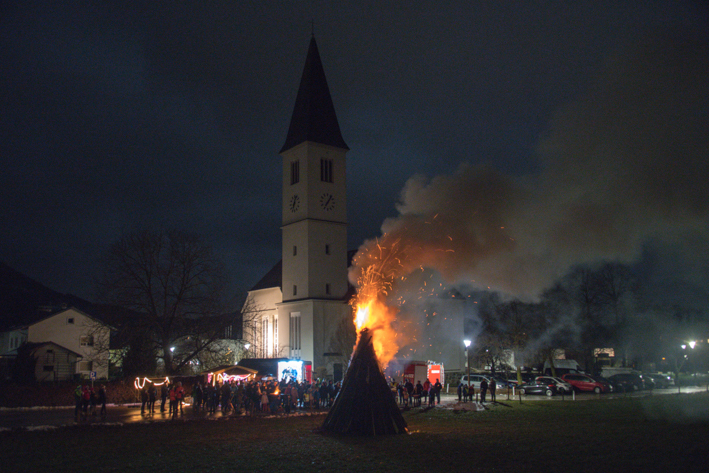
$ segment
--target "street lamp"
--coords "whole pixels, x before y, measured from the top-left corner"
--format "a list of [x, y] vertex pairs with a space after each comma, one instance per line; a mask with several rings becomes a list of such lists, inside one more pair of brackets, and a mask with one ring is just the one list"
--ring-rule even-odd
[[468, 390], [470, 387], [470, 368], [468, 348], [469, 348], [471, 344], [471, 340], [467, 339], [464, 340], [465, 350], [466, 359], [467, 371], [467, 378]]

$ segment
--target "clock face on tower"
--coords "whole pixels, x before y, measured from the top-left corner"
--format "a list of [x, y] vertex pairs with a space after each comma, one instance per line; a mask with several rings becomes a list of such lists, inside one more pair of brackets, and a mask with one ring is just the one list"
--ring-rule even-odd
[[335, 199], [333, 195], [328, 193], [325, 193], [321, 195], [320, 200], [320, 204], [323, 209], [327, 211], [333, 210], [335, 206]]
[[293, 195], [290, 200], [289, 204], [289, 208], [291, 212], [295, 212], [299, 209], [300, 203], [300, 197], [297, 195]]

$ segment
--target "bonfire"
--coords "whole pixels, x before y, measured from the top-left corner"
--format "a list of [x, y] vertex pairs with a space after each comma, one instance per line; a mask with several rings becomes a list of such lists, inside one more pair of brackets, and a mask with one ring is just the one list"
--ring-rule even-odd
[[377, 245], [378, 253], [365, 255], [370, 261], [362, 271], [358, 279], [358, 292], [352, 302], [355, 324], [357, 331], [357, 341], [340, 391], [322, 427], [327, 432], [343, 434], [366, 435], [380, 435], [404, 433], [407, 425], [397, 405], [391, 390], [386, 381], [383, 370], [397, 352], [396, 334], [392, 325], [398, 309], [387, 306], [384, 299], [392, 287], [393, 281], [401, 265], [397, 242], [387, 248]]

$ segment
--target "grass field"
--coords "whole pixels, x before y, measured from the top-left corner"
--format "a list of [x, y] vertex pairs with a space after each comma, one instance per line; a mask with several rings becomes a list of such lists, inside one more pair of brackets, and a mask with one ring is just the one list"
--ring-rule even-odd
[[0, 470], [10, 472], [144, 471], [148, 472], [255, 471], [291, 472], [332, 471], [386, 471], [425, 472], [478, 471], [627, 472], [646, 471], [684, 472], [706, 471], [709, 458], [709, 394], [702, 393], [582, 402], [526, 402], [508, 401], [481, 412], [457, 412], [441, 409], [426, 411], [413, 410], [405, 413], [410, 435], [369, 438], [330, 437], [316, 432], [324, 416], [281, 418], [240, 418], [217, 421], [183, 421], [117, 426], [80, 426], [44, 432], [0, 432]]

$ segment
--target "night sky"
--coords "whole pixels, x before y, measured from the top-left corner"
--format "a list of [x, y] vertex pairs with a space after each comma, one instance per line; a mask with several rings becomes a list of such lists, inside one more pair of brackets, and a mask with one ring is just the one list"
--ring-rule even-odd
[[[348, 208], [350, 249], [380, 234], [383, 221], [415, 207], [412, 186], [435, 188], [437, 176], [462, 176], [481, 165], [521, 187], [544, 187], [547, 192], [527, 200], [517, 194], [509, 201], [538, 217], [536, 225], [520, 224], [519, 209], [508, 219], [527, 229], [527, 251], [537, 235], [548, 248], [559, 248], [557, 273], [576, 262], [615, 257], [635, 262], [659, 280], [666, 269], [682, 286], [683, 261], [691, 261], [690, 273], [709, 279], [706, 261], [708, 153], [708, 13], [703, 1], [659, 1], [488, 2], [469, 1], [419, 2], [405, 8], [401, 2], [252, 1], [220, 2], [4, 2], [0, 5], [0, 154], [4, 166], [0, 177], [0, 260], [53, 289], [91, 299], [98, 257], [125, 232], [149, 227], [177, 228], [201, 233], [227, 263], [237, 296], [253, 285], [281, 258], [281, 158], [277, 154], [285, 139], [311, 34], [311, 19], [348, 153]], [[625, 208], [625, 201], [635, 205], [611, 225], [642, 218], [646, 225], [632, 223], [618, 248], [573, 233], [599, 219], [599, 203]], [[592, 187], [594, 209], [573, 215], [584, 222], [567, 229], [543, 201], [559, 195], [588, 195], [586, 185]], [[599, 188], [616, 180], [636, 183], [626, 192]], [[588, 251], [583, 258], [567, 241], [577, 237]], [[520, 284], [523, 292], [538, 289], [538, 284]], [[551, 226], [556, 234], [538, 236]], [[605, 236], [618, 241], [615, 231]]]

